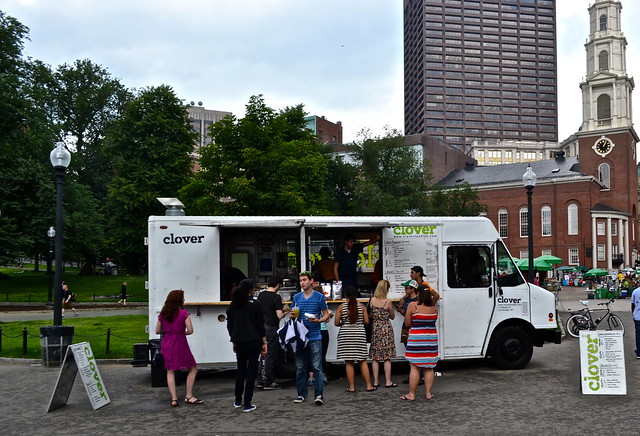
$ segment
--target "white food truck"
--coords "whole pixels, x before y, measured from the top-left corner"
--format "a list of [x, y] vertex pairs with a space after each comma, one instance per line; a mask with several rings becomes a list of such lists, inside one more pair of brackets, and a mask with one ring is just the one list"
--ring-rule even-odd
[[[226, 313], [233, 283], [244, 277], [253, 279], [258, 287], [264, 286], [269, 276], [276, 275], [285, 281], [280, 293], [286, 302], [295, 293], [299, 271], [311, 270], [321, 247], [329, 247], [332, 253], [342, 246], [346, 235], [354, 235], [363, 248], [358, 267], [358, 286], [364, 297], [375, 289], [371, 281], [376, 262], [380, 262], [382, 277], [392, 284], [388, 298], [399, 299], [405, 294], [402, 282], [408, 281], [411, 266], [422, 266], [427, 280], [440, 294], [438, 327], [439, 337], [439, 355], [441, 360], [491, 357], [501, 369], [522, 369], [531, 359], [534, 346], [542, 346], [544, 342], [560, 342], [554, 294], [525, 281], [490, 220], [480, 217], [346, 217], [324, 216], [150, 216], [148, 224], [149, 282], [149, 339], [158, 340], [153, 329], [168, 292], [177, 288], [185, 291], [185, 308], [191, 312], [195, 333], [187, 337], [199, 367], [235, 366], [235, 358], [226, 327]], [[327, 361], [336, 361], [337, 330], [332, 321], [328, 323], [330, 338]], [[404, 347], [399, 342], [403, 317], [398, 315], [393, 322], [399, 359], [403, 357]], [[334, 300], [330, 284], [325, 286], [329, 307], [334, 312], [342, 300]]]

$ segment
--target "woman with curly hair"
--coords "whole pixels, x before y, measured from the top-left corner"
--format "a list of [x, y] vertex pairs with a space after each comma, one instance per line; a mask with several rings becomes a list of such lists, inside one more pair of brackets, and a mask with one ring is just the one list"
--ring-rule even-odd
[[177, 397], [175, 379], [175, 370], [188, 370], [186, 385], [185, 403], [193, 405], [204, 404], [192, 394], [197, 371], [196, 361], [189, 347], [186, 336], [194, 333], [193, 327], [189, 312], [183, 308], [185, 299], [183, 290], [172, 290], [168, 295], [159, 316], [155, 329], [156, 334], [162, 334], [160, 347], [167, 372], [167, 383], [172, 397], [171, 406], [176, 408], [179, 403]]

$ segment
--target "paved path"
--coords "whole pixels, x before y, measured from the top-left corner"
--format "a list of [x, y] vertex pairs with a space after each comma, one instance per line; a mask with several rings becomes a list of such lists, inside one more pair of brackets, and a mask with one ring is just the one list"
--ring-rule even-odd
[[[121, 306], [111, 303], [98, 305], [93, 305], [89, 308], [85, 308], [81, 303], [77, 308], [80, 317], [97, 317], [121, 315], [135, 315], [142, 314], [146, 315], [148, 312], [148, 307], [146, 303], [142, 304], [138, 303], [134, 305]], [[34, 308], [27, 310], [8, 310], [12, 308], [8, 306], [0, 306], [0, 322], [23, 321], [48, 320], [53, 321], [53, 310], [45, 307], [41, 304], [31, 306]], [[69, 310], [65, 310], [65, 317], [74, 316], [73, 312]]]

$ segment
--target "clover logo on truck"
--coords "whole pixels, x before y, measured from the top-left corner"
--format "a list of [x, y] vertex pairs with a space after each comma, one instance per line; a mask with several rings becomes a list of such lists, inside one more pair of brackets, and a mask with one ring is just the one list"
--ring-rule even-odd
[[188, 235], [184, 236], [176, 236], [171, 232], [170, 235], [163, 238], [163, 243], [168, 245], [183, 244], [201, 244], [203, 239], [206, 235], [201, 235], [197, 236], [193, 235], [192, 236]]

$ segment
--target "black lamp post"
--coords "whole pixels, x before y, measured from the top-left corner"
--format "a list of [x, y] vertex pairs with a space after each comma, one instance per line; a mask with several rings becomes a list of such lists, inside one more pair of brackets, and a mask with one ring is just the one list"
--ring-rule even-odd
[[47, 307], [51, 307], [53, 305], [52, 300], [52, 270], [53, 248], [53, 241], [55, 237], [56, 233], [55, 228], [54, 230], [53, 226], [48, 229], [47, 233], [48, 239], [48, 249], [47, 264], [48, 286], [48, 294]]
[[56, 218], [55, 241], [55, 287], [54, 310], [54, 325], [58, 326], [62, 325], [62, 291], [63, 259], [63, 187], [64, 177], [71, 160], [71, 154], [66, 148], [64, 142], [56, 142], [56, 148], [51, 151], [50, 156], [50, 160], [56, 172]]
[[532, 191], [535, 186], [537, 178], [536, 174], [533, 172], [530, 163], [523, 177], [523, 184], [527, 191], [528, 207], [528, 260], [529, 282], [533, 284], [535, 277], [533, 251], [533, 224]]

